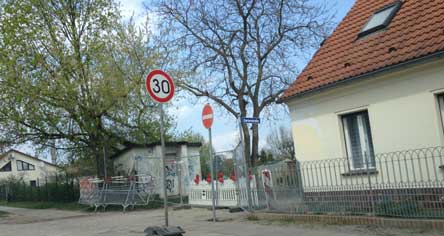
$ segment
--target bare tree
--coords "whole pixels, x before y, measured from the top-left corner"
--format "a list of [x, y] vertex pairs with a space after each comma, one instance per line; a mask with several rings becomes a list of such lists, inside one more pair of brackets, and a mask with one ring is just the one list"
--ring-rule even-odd
[[[285, 89], [293, 80], [298, 72], [296, 66], [300, 58], [319, 46], [319, 42], [325, 38], [326, 33], [330, 27], [331, 17], [326, 14], [325, 5], [315, 5], [309, 0], [281, 0], [277, 1], [261, 0], [222, 0], [218, 1], [196, 0], [154, 0], [161, 20], [159, 28], [164, 32], [170, 32], [168, 40], [170, 49], [178, 52], [179, 68], [189, 70], [188, 74], [183, 74], [180, 86], [198, 97], [207, 97], [237, 118], [242, 117], [262, 117], [278, 99]], [[247, 125], [243, 123], [242, 128], [244, 133], [246, 156], [251, 157], [249, 165], [254, 166], [258, 153], [259, 130], [257, 124], [252, 125], [251, 131]]]
[[266, 148], [272, 153], [275, 158], [279, 159], [283, 159], [287, 158], [293, 160], [295, 159], [295, 153], [294, 144], [291, 132], [291, 130], [283, 126], [281, 126], [278, 128], [273, 129], [271, 133], [267, 136], [267, 143]]

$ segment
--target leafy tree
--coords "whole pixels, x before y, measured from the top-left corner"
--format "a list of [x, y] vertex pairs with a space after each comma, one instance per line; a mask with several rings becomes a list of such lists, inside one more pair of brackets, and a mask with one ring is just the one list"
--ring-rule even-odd
[[270, 152], [264, 149], [263, 148], [260, 152], [258, 163], [260, 165], [266, 164], [274, 160], [273, 154]]
[[278, 159], [288, 159], [295, 160], [295, 153], [294, 144], [291, 131], [285, 127], [281, 126], [278, 128], [273, 129], [271, 133], [267, 136], [267, 144], [266, 148], [271, 152], [274, 157]]
[[[230, 114], [237, 118], [242, 117], [258, 117], [265, 116], [295, 77], [297, 73], [296, 65], [299, 58], [319, 46], [320, 41], [324, 39], [329, 28], [330, 16], [326, 15], [325, 6], [316, 5], [312, 2], [307, 0], [281, 0], [277, 1], [261, 0], [223, 0], [217, 1], [195, 0], [153, 0], [162, 19], [159, 29], [164, 32], [169, 33], [165, 41], [169, 42], [168, 47], [177, 53], [181, 58], [177, 67], [189, 69], [188, 73], [184, 73], [181, 87], [198, 97], [207, 97], [223, 108]], [[243, 124], [245, 147], [245, 155], [250, 158], [249, 164], [253, 167], [258, 156], [259, 133], [258, 124], [253, 124], [251, 131], [247, 125]]]
[[144, 77], [150, 69], [162, 67], [164, 60], [161, 49], [153, 46], [152, 36], [149, 27], [136, 28], [133, 22], [123, 23], [115, 2], [111, 0], [96, 0], [92, 1], [74, 0], [67, 1], [63, 0], [25, 0], [21, 1], [5, 0], [0, 5], [0, 88], [2, 92], [0, 102], [0, 134], [1, 142], [16, 144], [30, 142], [44, 148], [54, 146], [72, 160], [82, 157], [87, 158], [94, 157], [97, 171], [99, 175], [104, 145], [110, 154], [120, 146], [132, 143], [142, 143], [159, 138], [157, 106], [146, 97], [144, 86]]
[[201, 146], [200, 152], [199, 150], [200, 160], [200, 164], [201, 168], [202, 176], [203, 179], [211, 173], [210, 165], [211, 165], [210, 161], [209, 144], [210, 143], [206, 142]]
[[205, 142], [204, 138], [201, 134], [197, 133], [196, 133], [190, 129], [188, 129], [176, 135], [173, 139], [178, 141], [182, 141], [203, 143]]
[[224, 176], [228, 176], [228, 177], [232, 175], [234, 172], [234, 160], [232, 159], [225, 159], [224, 158], [223, 163], [222, 169], [221, 169], [224, 174]]
[[180, 141], [194, 142], [198, 142], [202, 143], [202, 146], [201, 146], [199, 151], [200, 161], [202, 179], [205, 179], [207, 175], [211, 172], [210, 167], [210, 160], [209, 143], [205, 141], [204, 137], [200, 134], [193, 131], [194, 130], [188, 129], [190, 130], [185, 130], [184, 132], [180, 133], [174, 137], [175, 140]]

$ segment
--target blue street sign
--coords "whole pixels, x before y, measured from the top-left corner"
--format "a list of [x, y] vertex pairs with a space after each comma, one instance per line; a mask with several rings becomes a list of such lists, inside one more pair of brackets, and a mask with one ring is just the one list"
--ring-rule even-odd
[[246, 123], [259, 124], [260, 122], [260, 118], [250, 117], [242, 117], [241, 120], [242, 123]]

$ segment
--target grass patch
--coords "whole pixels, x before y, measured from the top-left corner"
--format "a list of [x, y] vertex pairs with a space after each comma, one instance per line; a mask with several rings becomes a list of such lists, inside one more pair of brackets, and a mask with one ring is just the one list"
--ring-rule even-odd
[[[87, 205], [82, 205], [75, 202], [45, 202], [31, 201], [11, 202], [0, 201], [0, 206], [4, 206], [21, 208], [32, 209], [56, 209], [60, 210], [83, 211], [94, 211], [94, 207], [91, 207]], [[135, 206], [134, 210], [146, 210], [163, 208], [163, 200], [156, 196], [154, 199], [150, 200], [149, 205], [141, 205]], [[120, 205], [108, 205], [105, 210], [108, 211], [122, 211], [124, 208]], [[177, 198], [170, 197], [168, 200], [169, 206], [173, 206], [179, 203], [181, 199]], [[130, 211], [133, 209], [131, 206], [126, 209]], [[99, 206], [98, 211], [104, 210], [103, 208]]]
[[249, 221], [253, 221], [263, 225], [281, 225], [281, 226], [297, 224], [298, 223], [296, 220], [289, 217], [280, 218], [276, 218], [262, 219], [258, 216], [254, 214], [250, 214], [245, 218]]
[[8, 202], [0, 201], [0, 205], [4, 206], [21, 208], [32, 209], [48, 209], [69, 210], [88, 210], [90, 206], [81, 205], [76, 202], [58, 203], [60, 202]]
[[258, 216], [251, 214], [247, 216], [247, 220], [252, 221], [259, 221], [259, 220]]
[[6, 217], [9, 213], [8, 212], [0, 211], [0, 219], [2, 217]]

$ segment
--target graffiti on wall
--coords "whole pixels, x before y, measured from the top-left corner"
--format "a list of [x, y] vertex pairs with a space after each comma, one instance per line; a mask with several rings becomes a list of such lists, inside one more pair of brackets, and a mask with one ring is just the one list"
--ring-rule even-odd
[[175, 179], [167, 179], [166, 182], [166, 188], [169, 193], [171, 193], [175, 192]]
[[173, 162], [172, 164], [167, 164], [165, 167], [165, 173], [167, 177], [173, 177], [177, 176], [176, 170], [176, 166]]
[[176, 163], [168, 163], [165, 165], [166, 187], [168, 193], [173, 195], [178, 194], [179, 190], [178, 191], [178, 187], [176, 184], [178, 176], [177, 172], [177, 168]]

